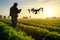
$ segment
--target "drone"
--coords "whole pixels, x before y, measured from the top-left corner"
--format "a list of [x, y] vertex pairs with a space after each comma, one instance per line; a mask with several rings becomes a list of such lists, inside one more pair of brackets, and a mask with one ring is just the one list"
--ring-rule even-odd
[[38, 14], [39, 11], [42, 11], [43, 14], [43, 8], [38, 8], [40, 9], [31, 8], [33, 9], [26, 9], [30, 12], [28, 13], [32, 12], [33, 13]]

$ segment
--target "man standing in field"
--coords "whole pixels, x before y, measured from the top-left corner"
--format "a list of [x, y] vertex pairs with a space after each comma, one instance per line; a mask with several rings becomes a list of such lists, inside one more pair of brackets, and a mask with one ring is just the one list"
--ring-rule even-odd
[[21, 11], [21, 9], [18, 10], [17, 5], [18, 5], [15, 1], [14, 5], [10, 8], [10, 13], [12, 24], [12, 25], [15, 29], [17, 25], [17, 21], [18, 13], [22, 12]]

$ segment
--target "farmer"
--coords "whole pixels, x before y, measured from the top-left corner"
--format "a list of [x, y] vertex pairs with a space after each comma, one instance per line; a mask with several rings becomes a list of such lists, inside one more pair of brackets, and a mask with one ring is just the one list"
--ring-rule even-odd
[[16, 28], [17, 24], [17, 21], [18, 13], [22, 12], [21, 11], [21, 9], [18, 10], [17, 5], [18, 5], [15, 1], [14, 5], [10, 8], [10, 13], [12, 24], [13, 28]]

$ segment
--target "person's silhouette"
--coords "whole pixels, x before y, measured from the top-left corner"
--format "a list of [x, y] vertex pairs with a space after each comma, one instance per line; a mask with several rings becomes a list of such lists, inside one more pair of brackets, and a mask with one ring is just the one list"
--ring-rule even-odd
[[17, 25], [17, 21], [18, 13], [22, 12], [21, 11], [21, 9], [18, 10], [17, 5], [18, 5], [16, 1], [14, 4], [10, 9], [10, 13], [12, 24], [12, 25], [15, 29]]

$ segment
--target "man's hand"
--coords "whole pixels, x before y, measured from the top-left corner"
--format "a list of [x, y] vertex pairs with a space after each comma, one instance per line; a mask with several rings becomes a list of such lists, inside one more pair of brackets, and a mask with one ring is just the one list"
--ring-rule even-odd
[[19, 12], [17, 13], [20, 13], [22, 9], [21, 9], [17, 11]]

